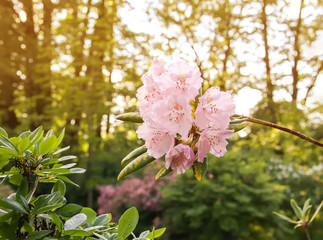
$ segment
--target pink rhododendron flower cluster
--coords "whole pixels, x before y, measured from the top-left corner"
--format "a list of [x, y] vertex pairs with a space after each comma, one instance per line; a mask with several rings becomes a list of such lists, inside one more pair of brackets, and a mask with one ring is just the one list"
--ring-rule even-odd
[[[209, 152], [210, 153], [220, 158], [226, 151], [227, 141], [225, 140], [232, 135], [233, 131], [228, 129], [230, 121], [230, 117], [235, 114], [235, 106], [231, 96], [231, 92], [223, 92], [217, 87], [212, 87], [205, 92], [202, 96], [197, 97], [203, 81], [201, 74], [197, 66], [191, 65], [184, 61], [180, 61], [172, 64], [167, 69], [163, 63], [158, 59], [154, 59], [151, 67], [147, 73], [142, 78], [144, 85], [138, 89], [137, 96], [140, 103], [139, 110], [144, 123], [137, 130], [138, 137], [144, 139], [149, 155], [159, 158], [165, 155], [165, 168], [170, 168], [179, 174], [183, 173], [193, 165], [195, 161], [203, 162]], [[192, 106], [196, 106], [196, 98], [198, 103], [195, 112], [192, 111]]]

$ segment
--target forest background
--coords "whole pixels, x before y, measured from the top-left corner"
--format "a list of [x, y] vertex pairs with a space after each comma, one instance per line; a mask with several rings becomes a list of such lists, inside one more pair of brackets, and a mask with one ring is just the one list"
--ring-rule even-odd
[[[12, 135], [27, 129], [34, 129], [40, 125], [60, 131], [65, 127], [67, 133], [63, 144], [72, 146], [70, 152], [78, 156], [78, 164], [87, 169], [87, 174], [72, 179], [82, 187], [69, 186], [66, 197], [69, 201], [93, 207], [100, 212], [112, 212], [116, 217], [127, 208], [134, 205], [139, 209], [142, 229], [150, 228], [152, 224], [167, 227], [166, 239], [230, 240], [283, 239], [304, 239], [301, 230], [295, 231], [271, 213], [277, 211], [291, 216], [289, 201], [292, 197], [302, 204], [309, 197], [316, 206], [323, 198], [323, 151], [319, 147], [276, 130], [257, 126], [250, 126], [232, 137], [227, 154], [221, 158], [210, 157], [208, 174], [201, 182], [195, 181], [191, 172], [176, 177], [171, 176], [162, 181], [154, 181], [154, 175], [158, 170], [153, 167], [117, 184], [116, 177], [121, 169], [120, 160], [133, 149], [143, 144], [137, 137], [135, 131], [138, 125], [115, 121], [116, 114], [137, 110], [136, 90], [142, 85], [141, 77], [147, 70], [155, 56], [168, 64], [182, 58], [198, 65], [204, 79], [203, 89], [218, 85], [222, 90], [232, 90], [239, 114], [246, 114], [289, 127], [322, 141], [323, 135], [323, 76], [323, 28], [322, 24], [323, 2], [319, 0], [202, 0], [0, 0], [0, 125]], [[323, 214], [320, 214], [312, 229], [312, 239], [323, 239]], [[1, 195], [9, 194], [14, 185], [1, 185]], [[43, 187], [42, 192], [50, 191]]]

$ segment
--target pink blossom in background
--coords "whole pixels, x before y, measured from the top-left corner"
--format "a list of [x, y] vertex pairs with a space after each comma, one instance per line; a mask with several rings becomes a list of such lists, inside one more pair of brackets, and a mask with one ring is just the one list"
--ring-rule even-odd
[[195, 118], [196, 118], [195, 122], [198, 127], [202, 130], [208, 127], [226, 129], [228, 128], [230, 122], [230, 118], [235, 112], [235, 106], [232, 99], [231, 95], [231, 91], [227, 92], [223, 92], [217, 87], [211, 87], [205, 92], [203, 96], [199, 98], [199, 103], [195, 112]]
[[222, 156], [227, 152], [226, 147], [228, 143], [225, 139], [231, 137], [233, 133], [233, 130], [225, 130], [209, 128], [202, 132], [196, 146], [198, 149], [198, 159], [197, 161], [202, 163], [209, 152], [215, 156], [217, 157], [221, 157]]
[[193, 151], [188, 145], [180, 144], [178, 145], [177, 145], [171, 150], [166, 154], [165, 163], [166, 161], [165, 166], [168, 170], [170, 168], [175, 171], [176, 171], [177, 175], [183, 173], [192, 166], [194, 161], [195, 161], [195, 156]]
[[170, 177], [167, 177], [162, 180], [158, 181], [154, 181], [154, 176], [150, 175], [152, 174], [151, 168], [145, 175], [143, 179], [136, 178], [126, 179], [120, 184], [116, 186], [108, 185], [98, 187], [100, 194], [98, 198], [98, 206], [99, 204], [98, 214], [111, 213], [114, 219], [119, 219], [124, 210], [130, 207], [135, 206], [142, 211], [146, 211], [152, 213], [157, 212], [161, 210], [161, 192], [158, 187], [164, 186], [170, 181], [172, 181]]
[[149, 151], [147, 151], [149, 155], [155, 158], [159, 158], [161, 157], [169, 151], [174, 145], [175, 139], [174, 141], [175, 135], [170, 134], [166, 131], [158, 129], [159, 128], [150, 127], [145, 123], [143, 123], [137, 130], [138, 137], [141, 138], [145, 140], [145, 144], [148, 150]]

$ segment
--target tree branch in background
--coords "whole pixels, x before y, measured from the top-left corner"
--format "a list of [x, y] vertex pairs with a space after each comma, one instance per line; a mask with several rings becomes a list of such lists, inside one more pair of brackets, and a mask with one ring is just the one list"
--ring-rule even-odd
[[235, 114], [233, 117], [245, 119], [244, 118], [248, 119], [246, 121], [254, 123], [261, 125], [270, 127], [275, 128], [288, 133], [294, 135], [307, 141], [317, 145], [321, 147], [323, 147], [323, 143], [320, 142], [314, 139], [299, 132], [293, 130], [286, 127], [280, 126], [280, 125], [269, 122], [255, 118], [242, 115]]

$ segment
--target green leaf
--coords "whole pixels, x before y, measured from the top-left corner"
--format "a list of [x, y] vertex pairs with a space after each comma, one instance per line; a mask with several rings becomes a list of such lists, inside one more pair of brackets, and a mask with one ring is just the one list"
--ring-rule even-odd
[[136, 149], [131, 152], [125, 157], [122, 159], [121, 164], [122, 165], [123, 165], [128, 162], [134, 159], [144, 153], [147, 152], [147, 149], [144, 144], [143, 146], [140, 147]]
[[70, 168], [72, 169], [68, 169], [70, 170], [70, 174], [82, 174], [86, 172], [86, 170], [82, 168]]
[[165, 176], [173, 171], [171, 168], [167, 169], [164, 165], [159, 171], [156, 176], [155, 179], [157, 180]]
[[84, 237], [85, 236], [89, 236], [93, 234], [84, 230], [78, 229], [71, 229], [73, 230], [68, 230], [64, 231], [65, 236], [66, 235], [75, 236], [80, 236]]
[[68, 160], [75, 159], [78, 157], [71, 155], [66, 155], [68, 156], [64, 156], [58, 159], [59, 163], [60, 162]]
[[206, 157], [203, 162], [204, 163], [202, 163], [195, 161], [193, 165], [193, 169], [194, 175], [198, 181], [201, 181], [207, 171], [208, 167], [208, 157]]
[[56, 178], [63, 180], [63, 181], [71, 184], [77, 187], [79, 187], [79, 185], [75, 183], [65, 176], [60, 175], [55, 177], [58, 177]]
[[[10, 162], [9, 158], [6, 156], [0, 155], [0, 170]], [[0, 148], [1, 150], [1, 146]]]
[[42, 239], [46, 236], [50, 234], [53, 231], [51, 230], [43, 230], [35, 232], [25, 239], [26, 240], [33, 240]]
[[19, 203], [22, 204], [22, 205], [26, 210], [29, 214], [30, 211], [29, 206], [26, 200], [23, 196], [19, 195], [15, 195], [18, 196], [19, 200]]
[[153, 232], [152, 232], [145, 237], [149, 239], [154, 239], [159, 237], [163, 235], [166, 230], [166, 228], [160, 228], [162, 229], [153, 230]]
[[7, 209], [14, 210], [20, 212], [24, 214], [28, 214], [28, 211], [23, 207], [16, 201], [11, 199], [0, 199], [0, 207]]
[[4, 129], [0, 127], [0, 134], [6, 137], [7, 138], [8, 138], [8, 134], [7, 133]]
[[87, 221], [84, 223], [87, 224], [88, 222], [92, 222], [97, 216], [97, 213], [92, 209], [91, 208], [83, 207], [81, 211], [81, 213], [85, 214], [87, 217]]
[[12, 150], [13, 151], [17, 153], [18, 153], [18, 152], [15, 146], [9, 139], [4, 136], [0, 135], [0, 144], [1, 144], [5, 147]]
[[51, 192], [53, 193], [55, 192], [59, 192], [60, 194], [60, 196], [64, 196], [66, 192], [66, 188], [65, 183], [61, 180], [57, 180], [57, 181], [54, 185]]
[[14, 174], [11, 176], [9, 178], [10, 183], [11, 183], [17, 186], [20, 186], [21, 180], [22, 182], [23, 176], [21, 174], [17, 173], [15, 174]]
[[20, 156], [19, 155], [18, 153], [10, 148], [2, 146], [0, 146], [0, 156], [3, 156], [4, 158], [8, 158], [12, 155], [16, 157]]
[[51, 218], [54, 223], [59, 229], [61, 232], [63, 229], [63, 223], [61, 219], [60, 219], [56, 213], [51, 212], [50, 214], [49, 212], [49, 214]]
[[316, 217], [320, 210], [323, 206], [323, 201], [322, 201], [316, 210], [311, 219], [309, 223], [312, 223], [313, 221]]
[[302, 210], [298, 205], [294, 199], [291, 199], [290, 203], [292, 208], [293, 208], [295, 215], [301, 220], [303, 220], [304, 217], [302, 213]]
[[54, 193], [42, 195], [38, 197], [38, 198], [34, 200], [34, 206], [33, 213], [36, 214], [53, 210], [63, 206], [64, 202], [64, 198], [60, 196], [60, 192], [54, 192]]
[[18, 147], [17, 147], [19, 152], [22, 153], [28, 149], [31, 145], [31, 143], [28, 138], [23, 138], [25, 139], [22, 139], [18, 145]]
[[57, 139], [56, 136], [53, 135], [49, 137], [42, 142], [40, 143], [39, 148], [39, 155], [44, 155], [53, 150], [56, 148]]
[[17, 195], [22, 195], [20, 196], [26, 197], [28, 193], [28, 187], [27, 183], [25, 179], [24, 178], [21, 182], [21, 183], [17, 191]]
[[82, 225], [87, 220], [87, 216], [85, 214], [81, 213], [80, 213], [76, 215], [71, 218], [65, 222], [64, 227], [64, 231], [71, 230], [75, 229]]
[[139, 114], [139, 112], [129, 112], [131, 113], [127, 113], [121, 114], [117, 116], [116, 115], [116, 119], [123, 121], [125, 121], [137, 123], [143, 123], [143, 121]]
[[94, 221], [93, 226], [97, 226], [104, 225], [110, 222], [111, 220], [111, 215], [109, 214], [105, 214], [98, 216]]
[[82, 206], [76, 204], [70, 203], [72, 204], [68, 204], [63, 207], [57, 211], [58, 214], [64, 217], [68, 218], [73, 216], [81, 212], [82, 210]]
[[44, 138], [46, 139], [52, 136], [55, 136], [53, 131], [51, 128], [46, 134]]
[[11, 240], [16, 239], [16, 236], [14, 227], [9, 225], [7, 222], [0, 222], [0, 239], [2, 239], [7, 240], [7, 239]]
[[65, 128], [64, 128], [58, 138], [57, 142], [57, 146], [60, 145], [60, 144], [62, 141], [64, 137], [65, 133]]
[[31, 145], [33, 145], [39, 141], [42, 137], [44, 132], [42, 128], [42, 126], [40, 126], [34, 130], [28, 137], [29, 141], [30, 139]]
[[137, 224], [139, 219], [139, 215], [137, 210], [135, 207], [131, 207], [133, 208], [128, 209], [120, 218], [118, 222], [118, 239], [120, 238], [123, 240], [127, 238], [133, 231], [135, 228]]
[[133, 172], [138, 170], [155, 160], [155, 158], [151, 157], [146, 153], [139, 156], [124, 167], [122, 171], [119, 174], [117, 180], [119, 180], [124, 177], [128, 175]]
[[273, 212], [273, 214], [277, 215], [277, 216], [286, 221], [290, 223], [297, 224], [298, 222], [284, 215], [280, 214], [276, 212]]
[[64, 151], [66, 151], [70, 149], [70, 146], [68, 146], [63, 148], [62, 148], [58, 150], [54, 153], [52, 154], [55, 155], [56, 155]]

